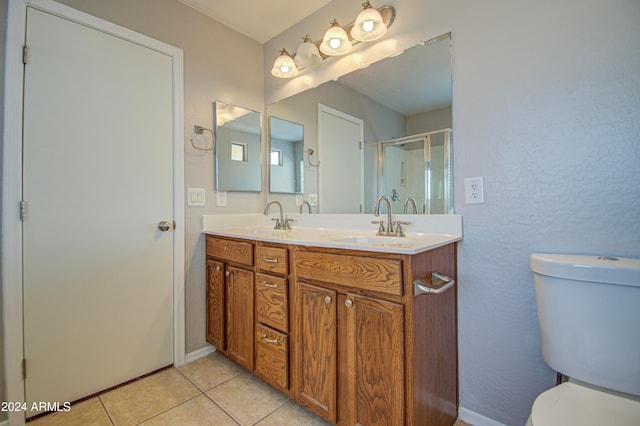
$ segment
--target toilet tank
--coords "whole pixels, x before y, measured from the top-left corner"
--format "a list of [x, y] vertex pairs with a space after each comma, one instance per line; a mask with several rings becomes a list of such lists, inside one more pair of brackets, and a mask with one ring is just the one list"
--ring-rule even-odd
[[533, 272], [543, 359], [553, 369], [572, 378], [590, 384], [640, 397], [640, 259], [556, 254], [531, 254], [530, 267]]

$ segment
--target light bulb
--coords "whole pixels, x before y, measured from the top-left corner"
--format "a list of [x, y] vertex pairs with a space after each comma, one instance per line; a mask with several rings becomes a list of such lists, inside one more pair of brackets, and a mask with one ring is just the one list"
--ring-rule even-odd
[[369, 20], [368, 20], [362, 23], [362, 29], [366, 32], [371, 32], [373, 29], [375, 24], [373, 21]]
[[279, 56], [275, 59], [274, 65], [271, 71], [271, 74], [279, 78], [290, 78], [294, 77], [298, 74], [298, 70], [293, 60], [286, 50], [287, 49], [282, 49]]
[[327, 30], [323, 38], [323, 40], [320, 46], [320, 51], [329, 56], [337, 56], [345, 54], [351, 49], [352, 45], [346, 32], [341, 28], [336, 20], [331, 21], [331, 27]]
[[357, 17], [355, 22], [351, 30], [351, 36], [356, 40], [366, 42], [376, 40], [382, 37], [387, 32], [387, 26], [384, 22], [380, 13], [370, 5], [369, 1], [366, 1], [363, 5], [364, 8]]

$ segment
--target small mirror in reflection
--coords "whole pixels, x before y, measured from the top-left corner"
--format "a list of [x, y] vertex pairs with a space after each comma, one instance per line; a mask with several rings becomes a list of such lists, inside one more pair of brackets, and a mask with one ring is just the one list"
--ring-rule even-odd
[[275, 193], [303, 194], [304, 184], [303, 150], [304, 144], [304, 130], [303, 125], [271, 116], [269, 120], [270, 149], [269, 174], [270, 192]]

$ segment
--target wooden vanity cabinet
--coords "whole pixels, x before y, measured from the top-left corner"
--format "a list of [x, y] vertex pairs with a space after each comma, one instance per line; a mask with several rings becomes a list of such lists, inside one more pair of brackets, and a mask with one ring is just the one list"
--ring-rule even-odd
[[414, 255], [277, 244], [208, 235], [207, 240], [207, 340], [228, 356], [318, 415], [337, 425], [381, 425], [436, 426], [453, 424], [457, 416], [458, 398], [457, 371], [457, 294], [455, 285], [440, 294], [422, 294], [414, 288], [414, 279], [430, 286], [433, 271], [456, 279], [456, 243]]
[[457, 356], [455, 287], [440, 295], [414, 295], [413, 279], [424, 279], [435, 271], [455, 277], [455, 244], [414, 256], [301, 247], [294, 248], [295, 302], [291, 338], [297, 342], [293, 355], [292, 368], [294, 398], [304, 406], [332, 423], [343, 425], [452, 425], [457, 415]]
[[254, 283], [253, 258], [253, 244], [251, 243], [208, 236], [206, 241], [207, 263], [207, 341], [236, 362], [249, 370], [253, 370], [254, 364]]

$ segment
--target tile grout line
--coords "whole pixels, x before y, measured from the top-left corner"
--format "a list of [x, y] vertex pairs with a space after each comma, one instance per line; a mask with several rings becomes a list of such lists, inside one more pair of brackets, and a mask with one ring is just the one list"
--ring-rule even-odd
[[196, 394], [196, 395], [178, 403], [174, 405], [139, 422], [135, 423], [135, 425], [139, 425], [167, 412], [184, 404], [185, 403], [194, 399], [201, 395], [203, 393], [199, 387], [184, 374], [176, 367], [172, 366], [166, 370], [174, 369], [176, 371], [196, 389], [201, 394]]
[[198, 384], [187, 375], [183, 372], [176, 368], [183, 376], [197, 388], [202, 392], [205, 393], [210, 391], [228, 382], [245, 373], [246, 372], [248, 373], [249, 371], [243, 368], [242, 370], [233, 376], [217, 384], [210, 388], [205, 390], [201, 388]]
[[242, 423], [223, 407], [216, 402], [213, 398], [206, 394], [206, 392], [203, 392], [204, 396], [208, 399], [216, 406], [222, 411], [233, 421], [237, 424], [237, 425], [242, 426]]
[[196, 398], [197, 398], [202, 395], [202, 393], [194, 396], [186, 400], [179, 403], [178, 404], [156, 414], [137, 423], [135, 423], [136, 426], [144, 423], [150, 420], [168, 412]]
[[101, 395], [97, 395], [98, 399], [104, 411], [112, 425], [113, 426], [115, 426], [115, 422], [105, 405], [101, 397]]
[[183, 372], [176, 368], [181, 374], [201, 392], [201, 395], [203, 395], [230, 418], [233, 421], [238, 425], [241, 426], [241, 424], [231, 413], [226, 410], [220, 405], [211, 397], [206, 393], [212, 390], [229, 381], [248, 371], [244, 369], [239, 372], [239, 373], [224, 381], [214, 386], [207, 390], [202, 390], [195, 382], [195, 381], [190, 378]]
[[255, 426], [264, 420], [273, 415], [282, 409], [293, 401], [290, 397], [284, 403], [275, 409], [253, 424], [253, 426]]

